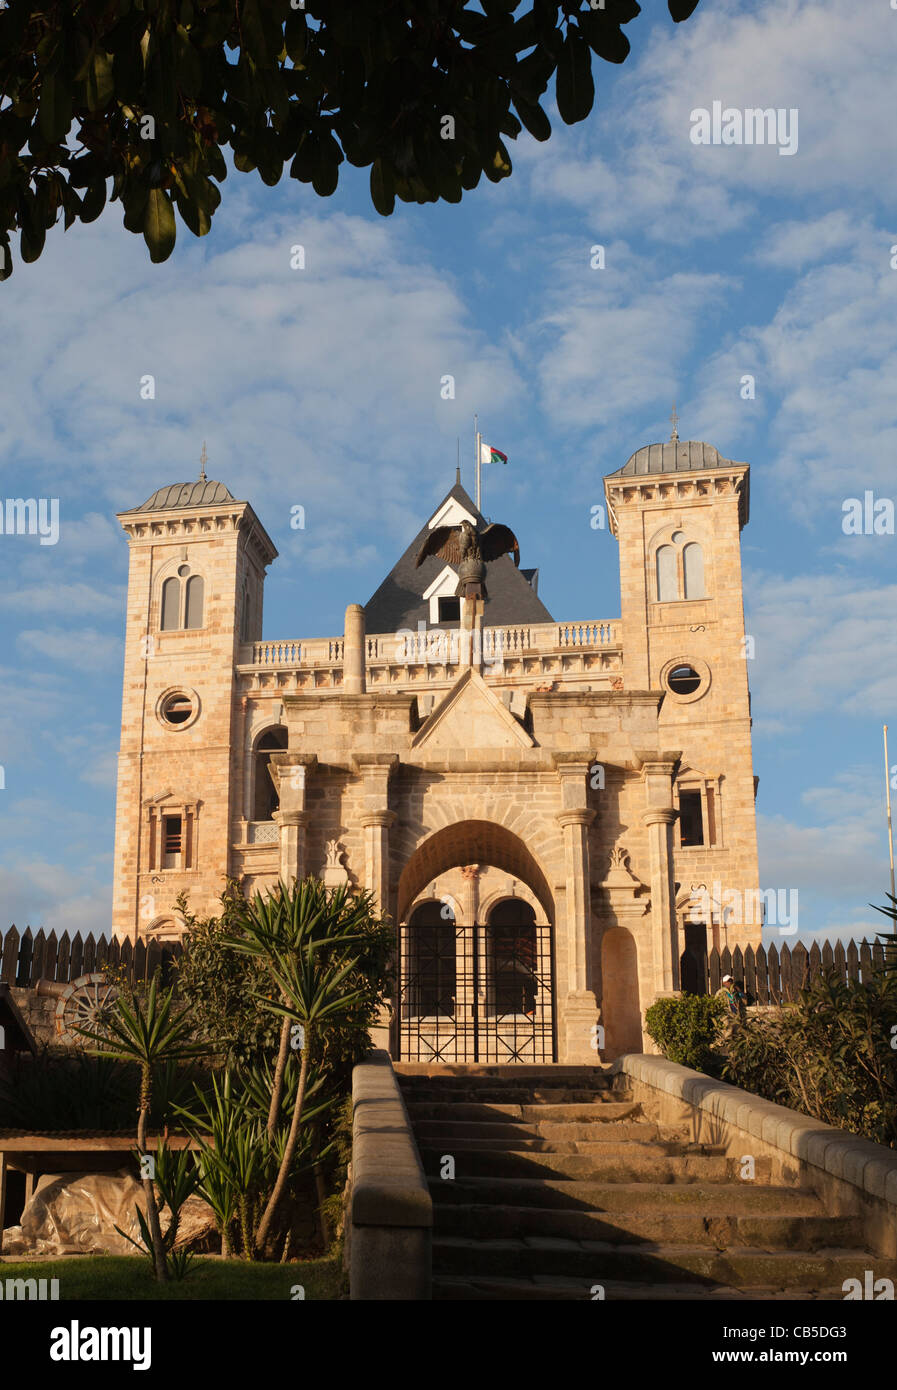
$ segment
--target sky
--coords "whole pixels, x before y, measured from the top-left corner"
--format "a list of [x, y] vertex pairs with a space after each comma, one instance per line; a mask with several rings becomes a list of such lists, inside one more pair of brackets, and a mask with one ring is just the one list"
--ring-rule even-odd
[[[286, 177], [275, 189], [231, 169], [210, 235], [197, 241], [180, 222], [173, 257], [153, 267], [142, 239], [123, 230], [119, 203], [90, 225], [49, 232], [44, 254], [0, 287], [4, 371], [0, 388], [0, 496], [59, 498], [59, 543], [43, 546], [36, 536], [0, 535], [0, 926], [108, 931], [128, 546], [114, 513], [141, 503], [158, 487], [195, 478], [204, 439], [209, 473], [252, 504], [280, 551], [266, 582], [265, 637], [337, 635], [347, 603], [366, 601], [453, 482], [459, 437], [464, 485], [473, 490], [473, 420], [510, 461], [484, 470], [484, 512], [516, 530], [523, 565], [540, 567], [540, 596], [557, 620], [608, 619], [620, 614], [616, 540], [589, 524], [604, 478], [643, 444], [668, 438], [675, 399], [681, 437], [704, 440], [751, 466], [751, 519], [742, 536], [746, 621], [756, 651], [750, 665], [761, 887], [799, 892], [799, 939], [871, 935], [889, 884], [882, 723], [895, 720], [891, 751], [897, 787], [896, 536], [843, 532], [845, 500], [897, 498], [897, 228], [893, 86], [897, 14], [887, 1], [704, 0], [690, 21], [674, 27], [662, 0], [647, 0], [627, 29], [633, 52], [620, 68], [596, 62], [597, 105], [586, 123], [565, 128], [548, 102], [554, 135], [542, 146], [525, 134], [510, 144], [513, 177], [466, 194], [461, 206], [399, 205], [387, 220], [371, 208], [366, 173], [346, 167], [330, 200]], [[693, 111], [771, 107], [782, 112], [797, 146], [693, 143]], [[294, 506], [305, 507], [305, 530], [289, 526]], [[144, 376], [154, 376], [155, 398], [140, 398]], [[292, 268], [294, 246], [304, 247], [305, 269]]]

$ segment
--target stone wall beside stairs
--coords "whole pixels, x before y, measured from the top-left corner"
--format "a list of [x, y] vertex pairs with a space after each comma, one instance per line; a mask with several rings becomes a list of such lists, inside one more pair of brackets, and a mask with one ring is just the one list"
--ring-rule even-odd
[[721, 1147], [732, 1157], [770, 1160], [773, 1182], [813, 1190], [831, 1214], [855, 1218], [857, 1242], [889, 1259], [897, 1258], [897, 1152], [669, 1061], [662, 1057], [631, 1053], [611, 1064], [621, 1083], [639, 1101], [646, 1117], [665, 1124], [687, 1124], [693, 1141]]

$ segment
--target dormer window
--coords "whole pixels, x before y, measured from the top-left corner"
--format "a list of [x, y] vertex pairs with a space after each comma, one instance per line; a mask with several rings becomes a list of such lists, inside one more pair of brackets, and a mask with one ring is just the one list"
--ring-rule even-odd
[[170, 576], [162, 583], [160, 613], [160, 630], [167, 631], [202, 628], [204, 617], [204, 581], [201, 575], [193, 573], [189, 564], [180, 564], [176, 575]]
[[440, 623], [460, 621], [460, 599], [457, 597], [439, 597], [438, 602], [438, 619]]

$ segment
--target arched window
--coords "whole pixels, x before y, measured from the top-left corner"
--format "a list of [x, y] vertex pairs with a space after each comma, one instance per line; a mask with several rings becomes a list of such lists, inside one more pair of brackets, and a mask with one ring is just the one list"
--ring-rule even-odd
[[683, 552], [684, 594], [685, 600], [705, 598], [704, 577], [703, 552], [699, 544], [693, 542], [685, 545]]
[[444, 916], [442, 902], [422, 902], [414, 910], [409, 921], [408, 933], [409, 955], [409, 976], [407, 990], [407, 1002], [411, 1017], [454, 1017], [456, 996], [456, 928], [453, 918]]
[[176, 576], [167, 577], [162, 584], [160, 611], [160, 630], [167, 631], [202, 628], [204, 621], [204, 580], [200, 575], [192, 574], [189, 564], [182, 564], [178, 567]]
[[507, 899], [498, 903], [490, 912], [486, 934], [487, 985], [487, 1011], [495, 1016], [512, 1015], [535, 1017], [537, 995], [535, 914], [531, 905], [519, 899]]
[[285, 750], [288, 745], [288, 733], [284, 727], [279, 726], [266, 730], [257, 741], [253, 760], [254, 774], [254, 808], [253, 821], [271, 821], [274, 811], [279, 810], [279, 795], [270, 775], [269, 764], [271, 752]]
[[204, 585], [203, 577], [196, 575], [192, 575], [187, 579], [186, 588], [185, 625], [186, 629], [194, 629], [203, 627]]
[[162, 588], [161, 619], [161, 630], [176, 630], [180, 625], [180, 581], [173, 576], [164, 581]]
[[656, 558], [657, 570], [657, 593], [659, 602], [675, 601], [678, 597], [676, 552], [672, 545], [663, 545], [658, 549]]

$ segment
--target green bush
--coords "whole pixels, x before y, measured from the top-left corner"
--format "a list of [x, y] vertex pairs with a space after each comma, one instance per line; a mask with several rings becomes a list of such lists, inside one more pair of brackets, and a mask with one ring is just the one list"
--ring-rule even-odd
[[701, 1071], [716, 1070], [719, 1058], [714, 1047], [726, 1016], [725, 1002], [715, 997], [703, 995], [684, 994], [679, 997], [663, 998], [648, 1008], [645, 1018], [646, 1030], [668, 1059], [679, 1064]]
[[723, 1077], [732, 1083], [763, 1097], [882, 1144], [897, 1148], [897, 1052], [893, 1046], [897, 1033], [897, 974], [888, 970], [863, 983], [842, 980], [833, 973], [816, 977], [808, 988], [801, 991], [797, 1002], [749, 1021], [725, 1038]]

